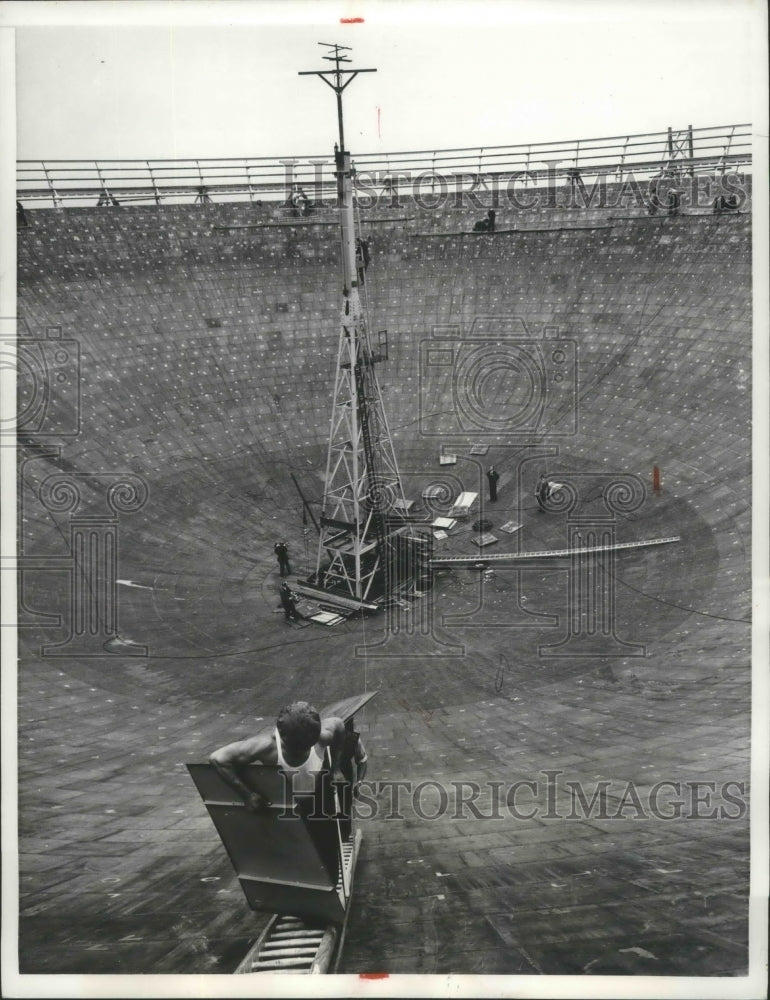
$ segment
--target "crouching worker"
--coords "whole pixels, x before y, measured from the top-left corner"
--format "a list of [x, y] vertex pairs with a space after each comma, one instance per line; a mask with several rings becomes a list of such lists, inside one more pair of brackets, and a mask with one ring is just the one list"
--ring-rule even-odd
[[285, 621], [290, 622], [298, 622], [298, 613], [296, 605], [297, 597], [286, 582], [283, 582], [280, 587], [279, 592], [280, 601], [285, 615]]
[[546, 475], [541, 473], [535, 491], [535, 495], [540, 510], [547, 510], [547, 504], [563, 485], [548, 479]]
[[489, 209], [486, 219], [479, 220], [474, 224], [473, 231], [476, 232], [495, 232], [495, 227], [496, 211]]
[[325, 753], [329, 747], [331, 758], [332, 782], [345, 782], [340, 766], [345, 739], [345, 726], [341, 718], [331, 717], [321, 720], [318, 711], [307, 702], [299, 701], [286, 706], [279, 713], [272, 733], [267, 732], [224, 746], [210, 755], [210, 762], [223, 780], [241, 796], [247, 809], [256, 812], [270, 804], [260, 795], [248, 787], [238, 774], [238, 768], [253, 764], [277, 765], [295, 792], [311, 792], [315, 790], [317, 775], [326, 768]]

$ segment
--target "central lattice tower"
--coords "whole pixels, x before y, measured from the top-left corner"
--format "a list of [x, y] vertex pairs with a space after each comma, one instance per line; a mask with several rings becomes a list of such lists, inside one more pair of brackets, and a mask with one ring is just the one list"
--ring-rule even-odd
[[320, 76], [336, 93], [340, 144], [335, 145], [335, 171], [341, 234], [342, 292], [340, 327], [315, 580], [315, 585], [362, 603], [389, 595], [404, 575], [396, 568], [403, 560], [402, 547], [395, 544], [395, 535], [411, 534], [402, 516], [406, 509], [400, 476], [375, 368], [377, 363], [385, 359], [382, 350], [373, 348], [362, 298], [363, 263], [357, 248], [351, 154], [345, 149], [342, 104], [342, 92], [359, 72], [377, 72], [374, 69], [343, 69], [350, 60], [343, 52], [347, 47], [331, 45], [332, 53], [324, 57], [334, 63], [333, 69], [300, 73]]

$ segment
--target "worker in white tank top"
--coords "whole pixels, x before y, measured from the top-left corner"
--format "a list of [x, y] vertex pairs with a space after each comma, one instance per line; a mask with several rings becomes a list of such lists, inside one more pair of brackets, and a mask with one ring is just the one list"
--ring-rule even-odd
[[276, 726], [274, 732], [278, 765], [290, 781], [293, 792], [314, 792], [316, 776], [325, 766], [325, 747], [317, 743], [311, 747], [305, 760], [298, 764], [290, 764], [286, 761], [280, 733]]
[[318, 711], [306, 702], [296, 702], [285, 707], [278, 715], [275, 728], [266, 730], [252, 737], [225, 746], [212, 753], [209, 760], [222, 778], [239, 793], [247, 809], [257, 811], [269, 805], [261, 796], [246, 785], [238, 773], [238, 767], [258, 763], [277, 766], [286, 774], [292, 776], [294, 791], [313, 792], [315, 787], [315, 777], [325, 765], [325, 749], [330, 748], [332, 781], [344, 782], [345, 778], [339, 768], [345, 736], [345, 724], [337, 717], [320, 718]]

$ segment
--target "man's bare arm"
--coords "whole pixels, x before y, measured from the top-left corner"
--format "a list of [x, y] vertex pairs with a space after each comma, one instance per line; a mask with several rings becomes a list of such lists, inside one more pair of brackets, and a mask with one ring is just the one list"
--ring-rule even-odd
[[272, 735], [263, 734], [230, 744], [215, 751], [209, 757], [210, 762], [222, 779], [240, 795], [249, 810], [256, 811], [268, 804], [262, 796], [248, 788], [237, 773], [237, 767], [259, 762], [271, 763], [274, 751]]
[[329, 747], [331, 759], [332, 780], [344, 780], [340, 767], [345, 736], [345, 726], [343, 720], [334, 716], [322, 720], [322, 728], [319, 742]]
[[353, 790], [354, 797], [358, 797], [360, 790], [360, 786], [365, 779], [368, 767], [368, 760], [365, 748], [359, 739], [354, 761], [356, 770], [356, 778]]

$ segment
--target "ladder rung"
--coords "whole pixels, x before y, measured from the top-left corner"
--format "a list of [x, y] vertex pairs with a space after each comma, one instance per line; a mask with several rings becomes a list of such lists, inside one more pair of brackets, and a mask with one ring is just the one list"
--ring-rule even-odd
[[312, 959], [304, 958], [279, 958], [266, 961], [259, 960], [255, 964], [254, 968], [263, 969], [268, 969], [284, 967], [293, 967], [291, 968], [305, 967], [309, 968], [312, 963]]
[[288, 932], [278, 935], [270, 935], [265, 941], [264, 946], [278, 947], [283, 946], [307, 946], [323, 935], [323, 931], [316, 934], [298, 930], [293, 932]]
[[268, 943], [277, 940], [300, 940], [322, 936], [324, 930], [320, 928], [311, 928], [297, 927], [271, 933], [267, 938]]
[[282, 947], [268, 948], [264, 947], [260, 951], [260, 961], [267, 959], [272, 959], [297, 956], [312, 958], [317, 951], [317, 945], [298, 947], [293, 948], [289, 947]]
[[[272, 974], [296, 974], [296, 970], [291, 968], [276, 968], [270, 970]], [[258, 972], [263, 971], [255, 964], [250, 971], [253, 972]], [[309, 966], [308, 969], [309, 972]]]

